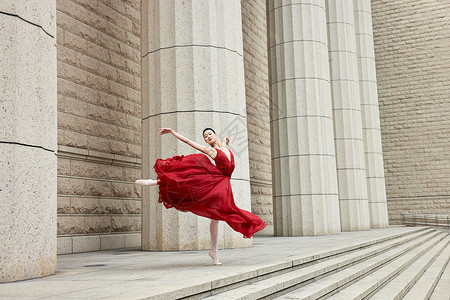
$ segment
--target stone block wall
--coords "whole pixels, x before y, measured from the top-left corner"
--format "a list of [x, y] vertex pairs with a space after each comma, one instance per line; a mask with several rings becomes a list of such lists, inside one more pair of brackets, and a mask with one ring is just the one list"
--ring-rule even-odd
[[272, 180], [271, 169], [271, 151], [269, 101], [268, 66], [267, 49], [267, 35], [266, 0], [251, 1], [247, 0], [241, 1], [242, 9], [242, 20], [243, 36], [245, 80], [247, 109], [247, 125], [249, 144], [250, 179], [252, 203], [252, 212], [262, 218], [268, 226], [265, 229], [257, 233], [257, 235], [273, 235], [273, 229]]
[[387, 1], [381, 0], [372, 0], [372, 10], [381, 123], [387, 196], [390, 224], [401, 224], [400, 213], [415, 213], [450, 214], [450, 56], [450, 29], [448, 22], [450, 7], [447, 1], [417, 0], [416, 1], [402, 0]]
[[56, 0], [57, 40], [58, 146], [58, 254], [140, 246], [140, 196], [141, 190], [134, 185], [134, 180], [141, 175], [141, 115], [140, 14], [140, 0], [97, 1], [79, 0]]

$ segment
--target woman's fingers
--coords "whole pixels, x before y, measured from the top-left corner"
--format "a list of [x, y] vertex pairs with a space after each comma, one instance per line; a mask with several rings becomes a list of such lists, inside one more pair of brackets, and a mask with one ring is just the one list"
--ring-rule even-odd
[[169, 128], [160, 128], [158, 131], [160, 135], [166, 134], [171, 132], [171, 129]]

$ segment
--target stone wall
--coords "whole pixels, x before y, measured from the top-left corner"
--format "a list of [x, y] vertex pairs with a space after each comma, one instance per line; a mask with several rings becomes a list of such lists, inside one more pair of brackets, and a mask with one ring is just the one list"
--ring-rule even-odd
[[134, 180], [141, 176], [141, 127], [140, 116], [141, 112], [140, 47], [140, 0], [109, 1], [105, 0], [92, 1], [84, 0], [57, 0], [57, 25], [58, 155], [58, 254], [140, 246], [140, 190], [134, 184]]
[[446, 1], [417, 0], [416, 1], [402, 0], [387, 1], [381, 0], [372, 0], [372, 6], [376, 61], [386, 184], [390, 224], [400, 224], [400, 213], [419, 213], [450, 214], [450, 208], [450, 96], [450, 29], [448, 22], [450, 7]]
[[267, 225], [265, 229], [257, 233], [257, 235], [273, 235], [273, 222], [272, 187], [270, 133], [269, 96], [268, 74], [267, 41], [266, 0], [253, 1], [245, 0], [240, 3], [242, 3], [242, 16], [244, 59], [247, 111], [247, 125], [249, 144], [250, 179], [252, 198], [252, 212], [261, 217]]
[[15, 0], [0, 1], [0, 153], [0, 168], [1, 172], [0, 193], [0, 283], [46, 276], [56, 273], [57, 258], [56, 221], [56, 164], [57, 138], [56, 119], [57, 115], [56, 98], [56, 44], [55, 3], [51, 0], [31, 0], [20, 4]]

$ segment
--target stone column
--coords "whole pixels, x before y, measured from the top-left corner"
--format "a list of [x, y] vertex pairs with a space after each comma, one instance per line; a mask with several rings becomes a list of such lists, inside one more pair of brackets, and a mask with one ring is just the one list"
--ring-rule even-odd
[[353, 10], [353, 3], [349, 1], [327, 1], [328, 31], [330, 63], [331, 85], [333, 104], [333, 114], [336, 150], [337, 171], [339, 191], [339, 197], [342, 231], [348, 231], [370, 229], [369, 214], [364, 156], [364, 146], [362, 130], [357, 58], [356, 53], [355, 34]]
[[[213, 127], [219, 135], [228, 135], [231, 141], [230, 146], [236, 158], [236, 168], [233, 174], [232, 183], [236, 204], [247, 211], [251, 209], [247, 139], [246, 108], [243, 60], [242, 29], [240, 0], [199, 1], [177, 1], [149, 0], [143, 1], [142, 16], [142, 79], [143, 177], [156, 178], [153, 166], [156, 159], [198, 152], [171, 136], [159, 136], [157, 129], [161, 127], [170, 127], [192, 140], [203, 143], [202, 130], [206, 127]], [[209, 228], [209, 220], [189, 213], [180, 213], [174, 209], [166, 210], [158, 201], [158, 189], [145, 187], [143, 191], [142, 218], [142, 250], [172, 250], [205, 249], [210, 247]], [[241, 234], [236, 233], [221, 221], [219, 247], [251, 246], [251, 240], [244, 240]]]
[[358, 63], [359, 85], [361, 104], [363, 134], [364, 140], [365, 164], [371, 228], [379, 228], [388, 226], [388, 218], [383, 159], [381, 137], [380, 122], [375, 64], [375, 59], [372, 23], [371, 5], [370, 0], [353, 0], [354, 9], [356, 44], [356, 51]]
[[14, 281], [45, 276], [56, 272], [57, 247], [56, 240], [56, 169], [57, 130], [56, 123], [57, 101], [56, 92], [55, 1], [47, 0], [20, 1], [8, 0], [0, 3], [0, 162], [1, 177], [0, 188], [0, 282]]
[[281, 3], [281, 1], [268, 1], [269, 28], [270, 82], [272, 104], [271, 108], [273, 185], [275, 234], [283, 236], [322, 235], [340, 233], [340, 224], [335, 155], [329, 73], [327, 36], [325, 0], [306, 1], [291, 3]]

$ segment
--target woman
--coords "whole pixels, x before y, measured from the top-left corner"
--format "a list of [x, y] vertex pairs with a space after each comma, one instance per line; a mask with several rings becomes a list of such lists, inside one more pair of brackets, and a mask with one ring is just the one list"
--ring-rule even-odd
[[225, 221], [232, 229], [243, 234], [244, 238], [249, 238], [257, 231], [263, 229], [266, 225], [259, 217], [247, 211], [238, 208], [234, 202], [230, 181], [231, 175], [235, 167], [233, 154], [226, 146], [230, 140], [224, 138], [220, 144], [217, 135], [211, 127], [203, 130], [203, 138], [209, 146], [201, 145], [186, 138], [170, 128], [162, 128], [157, 131], [161, 135], [170, 133], [178, 139], [209, 156], [215, 161], [215, 166], [204, 154], [195, 154], [184, 156], [176, 156], [166, 159], [157, 159], [154, 168], [158, 176], [156, 180], [136, 180], [137, 185], [159, 185], [159, 202], [164, 204], [167, 209], [173, 207], [181, 211], [189, 211], [197, 215], [210, 218], [211, 248], [209, 254], [215, 265], [221, 265], [218, 256], [218, 220]]

